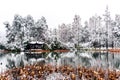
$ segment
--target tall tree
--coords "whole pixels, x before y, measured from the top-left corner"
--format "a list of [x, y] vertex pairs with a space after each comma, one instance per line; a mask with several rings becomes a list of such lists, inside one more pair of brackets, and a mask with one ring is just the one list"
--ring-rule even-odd
[[103, 14], [105, 23], [106, 30], [105, 28], [106, 32], [106, 48], [108, 48], [111, 41], [112, 34], [111, 21], [110, 13], [107, 5], [105, 12], [104, 16]]
[[[12, 31], [13, 31], [13, 27], [11, 26], [10, 25], [9, 22], [6, 21], [6, 22], [4, 22], [4, 24], [6, 29], [6, 37], [7, 37], [7, 43], [9, 44], [6, 46], [7, 48], [11, 48], [12, 46], [11, 45], [14, 43], [15, 40], [15, 34], [14, 35]], [[9, 46], [8, 46], [9, 45]]]
[[41, 17], [41, 19], [40, 19], [35, 23], [35, 27], [33, 29], [34, 31], [33, 32], [34, 36], [32, 36], [36, 39], [34, 40], [41, 41], [46, 41], [47, 36], [46, 32], [48, 29], [48, 27], [45, 17]]
[[81, 23], [81, 19], [79, 15], [75, 15], [74, 20], [72, 24], [72, 30], [74, 38], [74, 42], [75, 44], [79, 44], [80, 40], [80, 34], [82, 33], [80, 33], [82, 29], [81, 30], [82, 26]]
[[11, 47], [16, 48], [22, 49], [24, 45], [24, 42], [31, 41], [46, 41], [49, 39], [47, 38], [48, 32], [47, 34], [48, 27], [46, 21], [47, 20], [43, 17], [36, 22], [34, 22], [34, 20], [32, 16], [28, 15], [27, 17], [23, 18], [23, 17], [19, 15], [15, 15], [11, 26], [8, 22], [6, 22], [4, 23], [6, 28], [7, 36], [6, 36], [8, 40], [7, 43], [8, 41], [9, 47], [11, 44]]
[[[90, 41], [95, 44], [94, 48], [96, 45], [96, 47], [100, 46], [100, 39], [101, 35], [102, 31], [101, 33], [102, 25], [102, 20], [100, 19], [103, 19], [99, 16], [95, 15], [96, 16], [92, 16], [89, 20], [89, 27], [90, 37]], [[101, 40], [102, 40], [102, 39], [101, 38]]]
[[67, 34], [68, 30], [67, 29], [67, 25], [63, 23], [62, 25], [59, 25], [59, 31], [58, 29], [59, 34], [58, 32], [59, 36], [59, 39], [60, 41], [65, 43], [66, 42], [68, 41]]
[[7, 30], [6, 29], [7, 35], [6, 36], [8, 40], [7, 41], [9, 45], [9, 47], [14, 48], [21, 48], [23, 43], [23, 37], [24, 39], [23, 32], [23, 18], [19, 15], [15, 15], [11, 26], [9, 26], [11, 25], [7, 22], [4, 23]]
[[15, 47], [20, 48], [24, 47], [21, 45], [23, 45], [24, 35], [24, 30], [23, 32], [24, 26], [24, 21], [22, 17], [23, 16], [17, 15], [15, 15], [14, 18], [12, 25], [13, 27], [13, 31], [12, 31], [14, 35], [15, 33]]
[[81, 42], [84, 43], [89, 42], [90, 34], [89, 30], [88, 23], [89, 22], [85, 21], [85, 25], [82, 30], [80, 37], [81, 37]]
[[34, 20], [32, 16], [30, 15], [28, 15], [28, 16], [24, 18], [24, 24], [25, 22], [24, 29], [25, 43], [27, 41], [31, 41], [31, 37], [32, 38], [34, 34], [32, 34], [34, 26], [36, 26], [34, 24]]
[[115, 21], [112, 22], [113, 30], [113, 35], [114, 43], [114, 47], [120, 47], [120, 42], [119, 44], [120, 40], [120, 31], [119, 33], [120, 29], [120, 15], [117, 14], [115, 17]]

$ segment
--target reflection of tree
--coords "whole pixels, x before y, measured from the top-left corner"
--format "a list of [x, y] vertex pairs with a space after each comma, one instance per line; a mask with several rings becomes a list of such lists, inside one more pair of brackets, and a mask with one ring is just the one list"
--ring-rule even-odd
[[59, 57], [60, 59], [60, 53], [56, 52], [52, 52], [51, 56], [54, 57], [54, 58], [56, 61]]
[[119, 68], [120, 64], [120, 62], [118, 60], [115, 64], [115, 67], [118, 68]]
[[24, 67], [24, 62], [21, 58], [20, 65], [22, 67]]
[[94, 59], [95, 57], [95, 59], [99, 57], [99, 53], [93, 53], [92, 55]]
[[5, 66], [10, 69], [11, 69], [17, 66], [15, 66], [15, 61], [11, 60], [12, 59], [7, 59], [7, 60], [9, 64]]
[[82, 59], [82, 62], [83, 66], [91, 66], [91, 64], [89, 58], [85, 57], [80, 58]]
[[42, 58], [46, 58], [47, 57], [49, 53], [46, 52], [41, 54], [42, 56]]

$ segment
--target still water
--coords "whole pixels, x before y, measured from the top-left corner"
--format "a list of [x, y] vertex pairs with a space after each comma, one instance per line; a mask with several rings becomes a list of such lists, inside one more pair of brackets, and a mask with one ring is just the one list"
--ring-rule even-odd
[[66, 65], [70, 65], [74, 67], [76, 67], [80, 65], [81, 66], [91, 67], [92, 65], [92, 67], [105, 68], [115, 69], [119, 70], [120, 68], [120, 53], [116, 53], [100, 52], [78, 52], [72, 51], [74, 52], [60, 53], [53, 52], [47, 53], [43, 53], [38, 56], [39, 55], [32, 56], [34, 55], [25, 55], [27, 54], [23, 52], [19, 53], [11, 53], [3, 54], [5, 53], [0, 53], [0, 73], [1, 73], [7, 70], [11, 69], [15, 67], [18, 67], [32, 64], [40, 62], [44, 64], [50, 64], [55, 66]]

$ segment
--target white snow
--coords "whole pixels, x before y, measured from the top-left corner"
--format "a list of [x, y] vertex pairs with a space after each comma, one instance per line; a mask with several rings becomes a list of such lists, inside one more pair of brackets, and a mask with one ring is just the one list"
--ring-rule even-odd
[[0, 59], [0, 73], [2, 73], [7, 70], [9, 69], [5, 66], [9, 63], [8, 62], [7, 59], [3, 57], [1, 58]]
[[36, 43], [40, 44], [44, 44], [44, 42], [34, 41], [28, 43], [32, 44], [36, 44]]
[[83, 57], [91, 58], [92, 60], [92, 56], [88, 53], [81, 53], [79, 54], [82, 58]]
[[58, 73], [53, 73], [49, 75], [46, 77], [46, 80], [64, 80], [65, 78], [62, 74]]

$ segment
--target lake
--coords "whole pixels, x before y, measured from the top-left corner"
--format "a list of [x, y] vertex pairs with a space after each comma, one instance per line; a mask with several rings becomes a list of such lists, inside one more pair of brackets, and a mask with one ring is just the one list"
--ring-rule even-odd
[[119, 70], [120, 68], [120, 53], [116, 53], [102, 52], [85, 52], [71, 51], [73, 52], [61, 53], [54, 52], [46, 53], [42, 53], [38, 55], [40, 56], [36, 55], [36, 56], [27, 55], [23, 52], [19, 53], [0, 53], [0, 73], [1, 73], [7, 70], [11, 69], [15, 67], [18, 67], [27, 65], [31, 65], [35, 63], [39, 63], [39, 62], [43, 64], [50, 64], [56, 66], [66, 65], [70, 65], [74, 67], [76, 67], [80, 65], [80, 66], [93, 67], [101, 68], [106, 69], [106, 68], [115, 69]]

